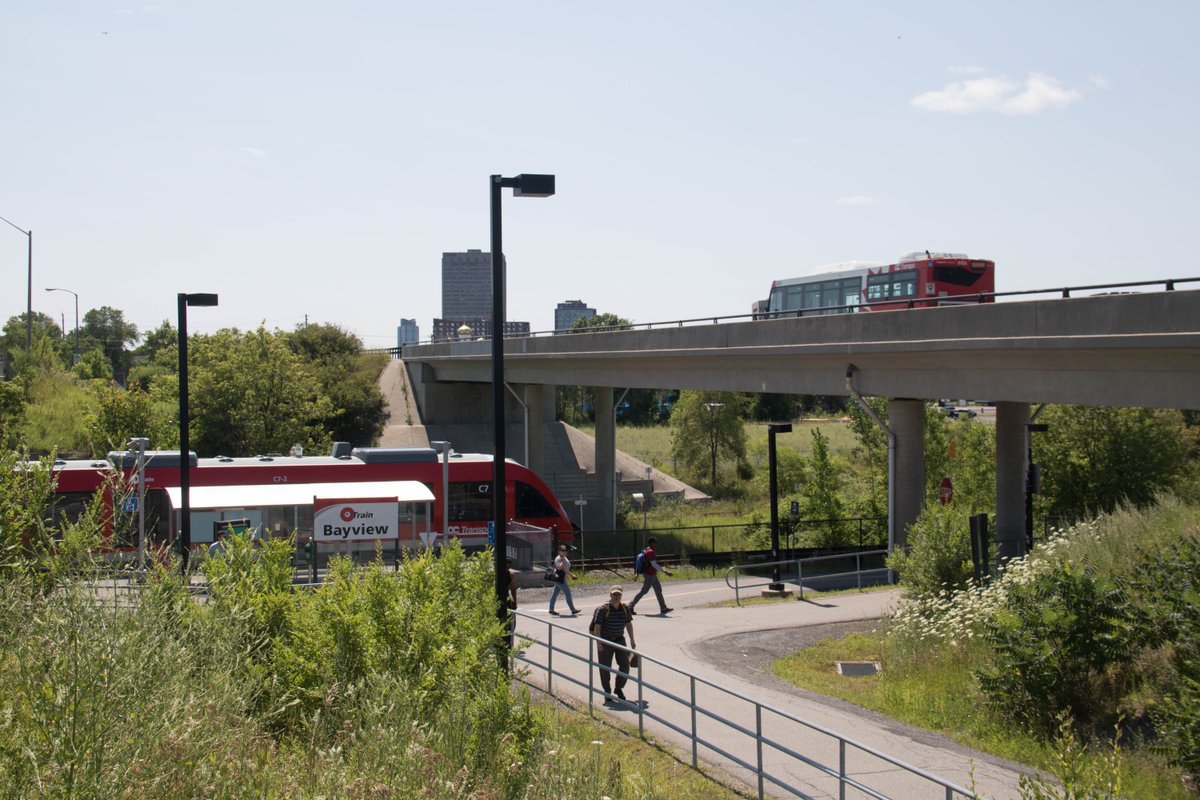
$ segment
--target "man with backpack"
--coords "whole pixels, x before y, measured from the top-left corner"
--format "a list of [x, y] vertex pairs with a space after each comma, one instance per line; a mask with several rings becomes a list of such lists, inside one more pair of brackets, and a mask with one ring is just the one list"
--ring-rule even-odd
[[630, 603], [629, 609], [632, 614], [636, 614], [635, 607], [637, 603], [652, 587], [660, 607], [660, 613], [665, 615], [673, 610], [666, 605], [658, 574], [660, 570], [668, 575], [673, 574], [657, 562], [654, 547], [657, 541], [655, 537], [650, 537], [647, 542], [648, 546], [639, 555], [635, 561], [635, 573], [643, 575], [643, 586]]
[[[632, 621], [632, 610], [622, 603], [622, 589], [618, 584], [610, 588], [610, 601], [596, 609], [590, 627], [591, 634], [620, 645], [626, 645], [625, 633], [628, 632], [628, 646], [636, 649]], [[623, 689], [627, 681], [630, 668], [630, 653], [624, 650], [599, 644], [598, 649], [599, 662], [603, 667], [600, 671], [600, 680], [608, 703], [612, 698], [610, 670], [614, 655], [618, 666], [615, 697], [622, 701], [626, 700]]]

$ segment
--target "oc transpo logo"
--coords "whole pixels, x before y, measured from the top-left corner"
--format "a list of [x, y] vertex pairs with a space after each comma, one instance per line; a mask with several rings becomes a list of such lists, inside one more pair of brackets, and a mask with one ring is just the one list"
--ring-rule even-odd
[[355, 519], [356, 513], [352, 507], [344, 507], [340, 512], [340, 517], [343, 522], [351, 522]]

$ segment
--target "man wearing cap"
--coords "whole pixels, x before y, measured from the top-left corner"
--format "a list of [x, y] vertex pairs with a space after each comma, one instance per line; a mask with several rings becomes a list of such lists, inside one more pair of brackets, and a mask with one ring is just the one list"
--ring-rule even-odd
[[[636, 649], [632, 620], [632, 614], [630, 608], [622, 603], [622, 587], [614, 584], [610, 589], [609, 602], [596, 609], [589, 629], [593, 635], [620, 645], [626, 645], [625, 633], [628, 632], [628, 646]], [[615, 655], [618, 667], [615, 696], [621, 700], [626, 700], [623, 689], [628, 680], [629, 664], [629, 653], [624, 650], [600, 644], [598, 648], [599, 663], [605, 668], [600, 670], [600, 680], [608, 703], [612, 698], [609, 669]]]

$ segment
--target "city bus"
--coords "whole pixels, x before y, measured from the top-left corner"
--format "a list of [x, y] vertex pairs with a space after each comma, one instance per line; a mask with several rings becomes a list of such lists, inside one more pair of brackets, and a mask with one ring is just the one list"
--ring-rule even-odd
[[915, 251], [903, 255], [894, 263], [855, 261], [821, 267], [808, 276], [773, 281], [767, 303], [756, 303], [758, 316], [770, 318], [898, 309], [994, 301], [989, 295], [995, 291], [994, 261], [971, 258], [964, 254]]

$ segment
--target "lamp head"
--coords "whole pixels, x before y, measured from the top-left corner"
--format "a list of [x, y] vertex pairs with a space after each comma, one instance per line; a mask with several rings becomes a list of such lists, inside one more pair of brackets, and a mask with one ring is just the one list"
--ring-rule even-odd
[[543, 197], [553, 196], [555, 192], [555, 176], [551, 174], [522, 174], [515, 177], [514, 196]]
[[187, 306], [218, 306], [218, 295], [214, 293], [192, 293], [183, 295], [185, 302]]

